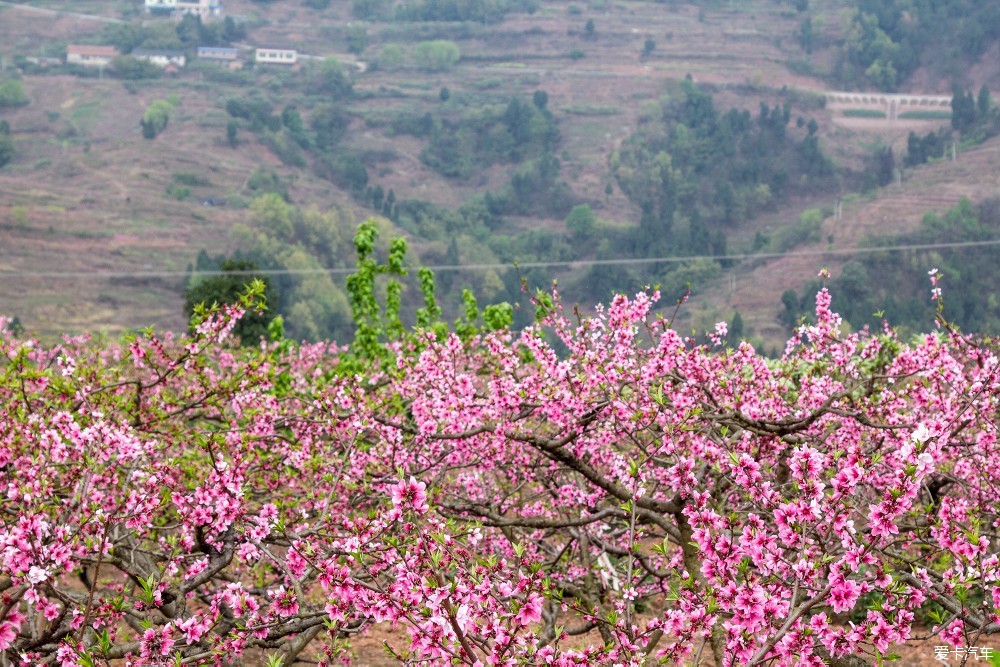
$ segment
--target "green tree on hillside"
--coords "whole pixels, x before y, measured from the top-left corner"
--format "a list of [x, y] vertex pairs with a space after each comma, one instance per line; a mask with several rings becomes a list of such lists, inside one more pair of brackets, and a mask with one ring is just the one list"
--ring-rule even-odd
[[[225, 259], [219, 266], [222, 274], [209, 277], [195, 276], [185, 291], [184, 313], [190, 319], [197, 305], [232, 304], [238, 303], [240, 295], [246, 291], [246, 285], [256, 279], [260, 279], [266, 286], [264, 295], [268, 309], [272, 313], [277, 311], [277, 297], [268, 277], [254, 274], [259, 268], [256, 263], [245, 259]], [[266, 336], [268, 332], [268, 324], [274, 316], [268, 312], [248, 312], [237, 324], [234, 331], [244, 346], [255, 346], [262, 336]]]
[[296, 138], [305, 136], [306, 130], [302, 118], [295, 105], [286, 105], [281, 114], [282, 123]]
[[558, 139], [558, 131], [552, 114], [546, 109], [547, 95], [544, 91], [536, 91], [531, 102], [516, 96], [510, 98], [506, 105], [493, 104], [475, 108], [468, 108], [460, 119], [450, 114], [437, 118], [428, 113], [423, 115], [401, 115], [393, 121], [393, 131], [431, 139], [429, 145], [421, 154], [421, 159], [441, 174], [449, 177], [466, 178], [478, 168], [501, 162], [522, 163], [527, 159], [551, 153]]
[[590, 206], [586, 204], [581, 204], [574, 207], [570, 212], [566, 220], [566, 225], [578, 238], [583, 239], [589, 238], [593, 231], [596, 221], [596, 217]]
[[812, 54], [814, 47], [814, 38], [813, 23], [811, 17], [807, 17], [800, 23], [799, 38], [800, 45], [807, 54]]
[[270, 311], [282, 315], [290, 336], [301, 339], [319, 340], [324, 338], [346, 340], [350, 330], [350, 310], [345, 293], [324, 269], [346, 267], [351, 245], [347, 224], [337, 211], [321, 211], [313, 207], [302, 209], [288, 203], [275, 194], [266, 194], [253, 200], [247, 221], [233, 227], [233, 238], [239, 251], [262, 267], [292, 272], [275, 276], [273, 282], [278, 302]]
[[729, 323], [728, 330], [728, 339], [730, 343], [735, 345], [745, 337], [745, 327], [741, 313], [735, 310], [732, 321]]
[[346, 38], [349, 52], [359, 54], [363, 52], [368, 44], [368, 36], [366, 23], [361, 22], [349, 23], [346, 29]]
[[990, 111], [992, 107], [992, 100], [990, 92], [985, 83], [980, 88], [977, 98], [977, 111], [979, 116], [982, 117], [986, 116]]
[[341, 106], [332, 104], [320, 104], [314, 109], [310, 121], [310, 125], [314, 133], [316, 147], [324, 151], [331, 151], [343, 137], [349, 125], [350, 118]]
[[833, 165], [820, 149], [817, 124], [813, 121], [797, 130], [788, 127], [792, 109], [787, 102], [772, 107], [763, 102], [756, 117], [748, 110], [731, 109], [723, 113], [716, 109], [712, 96], [689, 79], [670, 89], [670, 95], [648, 109], [646, 121], [611, 154], [610, 167], [620, 189], [640, 209], [639, 224], [626, 235], [614, 239], [618, 255], [695, 254], [725, 255], [725, 229], [751, 219], [781, 197], [829, 188]]
[[246, 38], [246, 28], [241, 24], [236, 22], [231, 16], [227, 16], [223, 22], [223, 26], [220, 38], [222, 42], [229, 43]]
[[256, 197], [260, 198], [264, 195], [274, 195], [287, 202], [291, 200], [290, 199], [287, 186], [278, 174], [271, 170], [258, 166], [247, 180], [247, 190]]
[[953, 94], [951, 103], [952, 113], [951, 123], [953, 128], [960, 132], [964, 132], [971, 128], [976, 122], [977, 105], [972, 93], [964, 91], [956, 85], [953, 89]]
[[403, 53], [400, 46], [396, 44], [391, 43], [384, 46], [379, 57], [378, 63], [381, 68], [391, 71], [399, 68], [403, 61]]
[[163, 131], [167, 126], [169, 119], [169, 115], [173, 107], [167, 100], [154, 100], [147, 108], [140, 123], [142, 130], [143, 137], [147, 139], [153, 139]]
[[995, 40], [994, 36], [1000, 31], [1000, 7], [997, 3], [978, 0], [946, 0], [933, 2], [906, 0], [851, 0], [852, 11], [842, 50], [842, 58], [837, 67], [838, 76], [843, 84], [860, 87], [873, 84], [884, 90], [892, 90], [904, 82], [921, 66], [927, 66], [939, 75], [959, 79], [966, 76], [967, 68], [978, 60]]
[[200, 44], [207, 45], [208, 40], [203, 40], [203, 25], [200, 17], [193, 14], [185, 14], [177, 25], [175, 30], [178, 38], [186, 46], [191, 45], [196, 46]]
[[307, 92], [314, 95], [322, 95], [334, 100], [346, 98], [352, 94], [353, 86], [350, 76], [340, 61], [333, 56], [325, 58], [320, 64], [310, 67], [306, 75], [307, 83]]
[[142, 44], [151, 34], [150, 29], [139, 22], [126, 22], [107, 25], [103, 32], [103, 42], [112, 44], [121, 54], [127, 54]]
[[432, 40], [418, 43], [414, 50], [414, 61], [419, 68], [430, 71], [442, 71], [447, 70], [454, 66], [460, 59], [460, 50], [455, 42], [447, 40]]
[[917, 166], [925, 163], [930, 159], [942, 157], [952, 142], [951, 132], [945, 127], [936, 132], [930, 132], [922, 137], [911, 131], [908, 136], [908, 145], [907, 155], [904, 162], [905, 166]]
[[133, 57], [133, 56], [126, 55], [115, 58], [111, 64], [111, 73], [120, 78], [126, 80], [156, 79], [161, 77], [163, 73], [163, 69], [154, 63], [146, 60]]
[[[391, 7], [392, 18], [399, 21], [453, 21], [457, 22], [472, 21], [483, 23], [496, 23], [502, 20], [504, 15], [513, 8], [516, 2], [529, 13], [537, 4], [537, 0], [403, 0], [395, 5], [387, 0], [377, 0], [390, 7], [374, 7], [374, 13], [388, 16]], [[363, 5], [365, 0], [354, 0], [355, 13], [357, 17], [359, 5]]]
[[23, 89], [21, 82], [15, 79], [9, 79], [0, 83], [0, 107], [17, 107], [26, 105], [30, 102]]
[[15, 149], [13, 140], [10, 135], [9, 125], [4, 121], [0, 123], [0, 167], [4, 166], [12, 160], [15, 154]]
[[368, 20], [382, 19], [387, 17], [390, 12], [391, 4], [391, 0], [352, 0], [352, 12], [353, 16], [359, 19]]

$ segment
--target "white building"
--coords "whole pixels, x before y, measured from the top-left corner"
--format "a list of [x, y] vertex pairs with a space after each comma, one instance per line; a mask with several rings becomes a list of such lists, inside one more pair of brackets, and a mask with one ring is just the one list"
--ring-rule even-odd
[[71, 44], [67, 46], [67, 52], [66, 63], [92, 67], [102, 67], [110, 64], [112, 60], [120, 55], [117, 49], [113, 46], [93, 45], [75, 45]]
[[205, 18], [213, 18], [222, 16], [223, 8], [221, 0], [145, 0], [145, 7], [148, 12], [152, 13], [169, 14], [173, 16], [181, 16], [185, 14], [190, 14]]
[[217, 60], [230, 62], [238, 60], [239, 52], [238, 48], [215, 46], [197, 46], [197, 58], [202, 59]]
[[137, 49], [132, 51], [130, 55], [138, 59], [147, 61], [164, 68], [170, 65], [178, 67], [184, 67], [186, 63], [186, 55], [181, 51], [141, 49]]
[[294, 65], [298, 60], [298, 54], [296, 49], [280, 47], [257, 47], [255, 51], [255, 59], [257, 63]]

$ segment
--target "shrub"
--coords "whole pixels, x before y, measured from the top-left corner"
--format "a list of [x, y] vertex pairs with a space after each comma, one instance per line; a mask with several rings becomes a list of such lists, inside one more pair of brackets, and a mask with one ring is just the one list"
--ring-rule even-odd
[[154, 100], [147, 108], [140, 122], [142, 130], [143, 137], [147, 139], [153, 139], [161, 133], [167, 126], [169, 119], [169, 115], [173, 107], [167, 100]]
[[884, 111], [872, 109], [846, 109], [841, 113], [846, 117], [869, 118], [886, 118], [887, 116]]
[[450, 69], [459, 61], [460, 57], [459, 47], [454, 42], [447, 40], [432, 40], [418, 43], [414, 50], [414, 61], [419, 68], [430, 71], [442, 71]]
[[29, 104], [29, 99], [25, 93], [22, 85], [20, 81], [13, 79], [9, 79], [0, 83], [0, 107], [17, 107]]

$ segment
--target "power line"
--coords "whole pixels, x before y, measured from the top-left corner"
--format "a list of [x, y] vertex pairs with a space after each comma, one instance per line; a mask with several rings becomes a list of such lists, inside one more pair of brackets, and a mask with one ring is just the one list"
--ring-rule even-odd
[[[835, 249], [809, 250], [792, 253], [750, 253], [727, 255], [705, 255], [640, 258], [594, 259], [473, 264], [463, 265], [431, 265], [425, 267], [438, 272], [455, 271], [475, 271], [544, 268], [583, 268], [591, 266], [615, 266], [689, 262], [702, 260], [722, 261], [855, 255], [878, 253], [995, 246], [1000, 245], [1000, 239], [978, 241], [934, 243]], [[351, 268], [286, 269], [266, 269], [233, 271], [211, 270], [189, 271], [65, 271], [0, 271], [0, 278], [102, 279], [121, 278], [178, 278], [192, 276], [246, 275], [280, 276], [285, 275], [344, 275], [352, 273], [357, 269]]]

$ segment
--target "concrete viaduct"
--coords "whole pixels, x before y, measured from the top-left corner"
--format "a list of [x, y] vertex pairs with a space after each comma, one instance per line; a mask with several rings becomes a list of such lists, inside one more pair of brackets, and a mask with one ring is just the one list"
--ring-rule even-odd
[[844, 105], [877, 106], [883, 107], [889, 120], [895, 120], [900, 112], [911, 110], [950, 110], [952, 97], [948, 96], [898, 94], [864, 93], [828, 91], [824, 94], [828, 102]]

